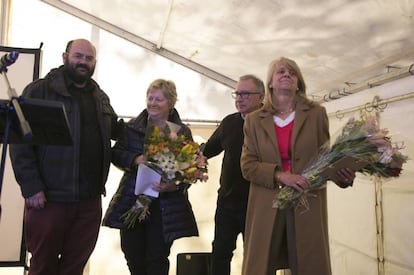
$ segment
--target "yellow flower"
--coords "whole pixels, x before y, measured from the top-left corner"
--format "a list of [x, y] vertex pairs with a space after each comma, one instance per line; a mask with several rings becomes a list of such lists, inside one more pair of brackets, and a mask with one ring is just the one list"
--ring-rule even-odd
[[[207, 159], [200, 156], [202, 155], [199, 149], [199, 144], [195, 142], [186, 140], [185, 135], [178, 135], [175, 132], [167, 133], [163, 131], [155, 125], [153, 131], [147, 139], [145, 150], [148, 161], [155, 163], [165, 172], [169, 179], [174, 179], [178, 182], [193, 183], [197, 181], [206, 181], [207, 177]], [[180, 178], [174, 178], [180, 176]]]

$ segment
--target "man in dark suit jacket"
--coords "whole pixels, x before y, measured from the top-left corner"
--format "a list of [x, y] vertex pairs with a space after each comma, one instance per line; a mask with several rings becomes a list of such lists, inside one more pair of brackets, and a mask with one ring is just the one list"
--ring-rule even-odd
[[253, 75], [245, 75], [240, 78], [232, 95], [235, 100], [235, 105], [238, 112], [229, 115], [224, 118], [219, 126], [206, 143], [203, 151], [204, 155], [208, 158], [214, 157], [224, 151], [220, 180], [220, 187], [218, 190], [217, 206], [215, 216], [215, 230], [212, 253], [212, 274], [217, 275], [230, 275], [230, 264], [233, 256], [233, 252], [236, 248], [236, 241], [240, 232], [244, 238], [244, 231], [247, 205], [249, 188], [249, 182], [242, 177], [240, 165], [240, 159], [244, 136], [243, 131], [244, 117], [249, 113], [261, 107], [264, 96], [264, 84], [260, 79]]

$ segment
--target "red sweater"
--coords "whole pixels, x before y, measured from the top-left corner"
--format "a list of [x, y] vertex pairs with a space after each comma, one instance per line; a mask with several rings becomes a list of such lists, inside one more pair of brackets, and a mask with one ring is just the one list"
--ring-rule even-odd
[[281, 159], [282, 159], [283, 171], [290, 171], [291, 169], [291, 141], [293, 126], [294, 121], [293, 119], [290, 123], [283, 127], [281, 127], [275, 124], [275, 130], [278, 142], [278, 145], [280, 153]]

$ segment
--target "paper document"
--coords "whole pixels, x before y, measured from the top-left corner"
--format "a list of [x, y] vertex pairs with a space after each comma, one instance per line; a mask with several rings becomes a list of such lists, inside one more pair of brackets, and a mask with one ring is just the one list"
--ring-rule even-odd
[[159, 196], [159, 192], [152, 189], [152, 186], [151, 188], [153, 182], [160, 182], [161, 180], [161, 175], [154, 170], [150, 168], [147, 165], [143, 164], [139, 164], [136, 179], [135, 191], [135, 195], [143, 194], [148, 195], [153, 197], [157, 197]]

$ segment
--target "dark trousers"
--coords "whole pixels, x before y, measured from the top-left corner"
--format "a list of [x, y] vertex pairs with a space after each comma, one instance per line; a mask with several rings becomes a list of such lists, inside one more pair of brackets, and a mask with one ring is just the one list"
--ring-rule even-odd
[[31, 253], [29, 275], [82, 275], [84, 267], [95, 247], [99, 231], [102, 213], [101, 200], [101, 199], [86, 200], [80, 202], [68, 203], [59, 203], [47, 202], [45, 208], [38, 210], [31, 208], [26, 208], [25, 213], [25, 239], [28, 251]]
[[217, 206], [215, 217], [215, 233], [212, 252], [212, 275], [229, 275], [230, 273], [231, 261], [233, 256], [233, 252], [236, 248], [237, 237], [241, 233], [244, 240], [244, 232], [246, 216], [246, 210], [233, 210], [227, 209]]
[[166, 243], [163, 238], [161, 212], [158, 200], [154, 200], [151, 204], [150, 209], [150, 215], [146, 221], [138, 224], [132, 229], [120, 229], [121, 243], [121, 247], [128, 265], [131, 275], [168, 275], [169, 269], [169, 263], [168, 256], [169, 256], [172, 243]]
[[[267, 275], [274, 275], [276, 270], [285, 269], [286, 274], [297, 274], [297, 270], [296, 249], [295, 245], [288, 245], [288, 243], [295, 244], [294, 235], [295, 229], [294, 222], [294, 208], [290, 208], [285, 210], [278, 210], [277, 216], [273, 228], [273, 233], [270, 247], [268, 268]], [[290, 273], [287, 273], [286, 269], [290, 269]]]

